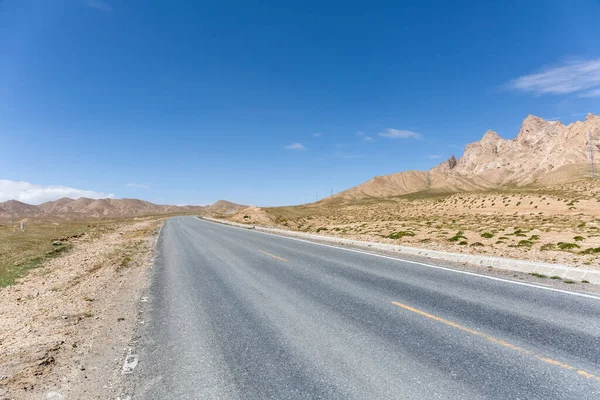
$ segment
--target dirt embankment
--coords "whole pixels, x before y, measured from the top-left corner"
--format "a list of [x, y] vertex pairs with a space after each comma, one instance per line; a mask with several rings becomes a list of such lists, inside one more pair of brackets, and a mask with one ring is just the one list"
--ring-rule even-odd
[[102, 399], [119, 397], [119, 382], [123, 360], [137, 320], [137, 306], [146, 284], [155, 237], [162, 221], [155, 219], [145, 221], [124, 223], [114, 232], [95, 237], [84, 236], [73, 240], [71, 250], [56, 258], [48, 260], [40, 268], [33, 270], [17, 284], [0, 290], [0, 399], [36, 399], [45, 398]]

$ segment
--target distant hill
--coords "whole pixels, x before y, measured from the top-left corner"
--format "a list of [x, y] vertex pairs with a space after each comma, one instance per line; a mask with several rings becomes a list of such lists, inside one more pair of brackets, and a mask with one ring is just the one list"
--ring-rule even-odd
[[203, 213], [207, 207], [201, 206], [184, 206], [160, 205], [137, 199], [96, 199], [82, 198], [77, 199], [63, 198], [35, 206], [12, 200], [0, 203], [0, 220], [9, 220], [13, 218], [17, 220], [25, 218], [42, 219], [74, 219], [97, 218], [116, 218], [179, 213]]
[[590, 146], [598, 154], [600, 142], [600, 115], [589, 114], [584, 121], [577, 121], [566, 126], [558, 121], [549, 121], [530, 115], [524, 121], [515, 139], [511, 140], [502, 139], [496, 132], [490, 130], [486, 132], [481, 140], [467, 145], [463, 156], [457, 160], [454, 156], [428, 171], [409, 171], [376, 177], [362, 184], [322, 200], [326, 202], [340, 202], [369, 198], [380, 198], [404, 195], [428, 190], [445, 193], [529, 186], [540, 187], [571, 182], [590, 175]]
[[205, 207], [204, 212], [211, 214], [233, 214], [240, 210], [247, 208], [249, 206], [241, 205], [224, 200], [218, 200], [214, 204]]

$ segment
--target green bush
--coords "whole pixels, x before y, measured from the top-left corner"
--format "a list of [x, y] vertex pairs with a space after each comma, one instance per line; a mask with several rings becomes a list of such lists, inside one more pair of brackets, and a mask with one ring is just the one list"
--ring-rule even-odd
[[589, 248], [584, 250], [579, 253], [581, 254], [593, 254], [600, 253], [600, 247], [596, 247], [598, 248]]
[[556, 250], [556, 245], [553, 243], [549, 243], [542, 245], [540, 248], [541, 251], [545, 251]]
[[400, 239], [405, 236], [412, 237], [416, 234], [410, 231], [398, 231], [400, 232], [395, 232], [388, 235], [388, 238], [393, 239]]
[[480, 247], [484, 246], [484, 244], [479, 242], [474, 242], [476, 243], [473, 243], [469, 246], [474, 247]]
[[562, 250], [569, 250], [573, 249], [580, 248], [580, 246], [574, 243], [560, 242], [558, 244], [557, 242], [557, 247]]
[[573, 240], [578, 241], [583, 241], [586, 239], [582, 236], [575, 236], [573, 239]]
[[529, 240], [522, 240], [518, 242], [517, 246], [520, 247], [531, 247], [533, 244], [533, 242]]
[[456, 235], [448, 239], [448, 241], [453, 242], [457, 242], [462, 239], [468, 239], [464, 236], [460, 235]]
[[317, 233], [322, 232], [320, 231], [325, 231], [329, 230], [325, 227], [321, 227], [317, 229], [316, 232]]
[[486, 233], [481, 234], [481, 237], [489, 239], [490, 238], [494, 237], [494, 234], [493, 234], [489, 232], [484, 232]]

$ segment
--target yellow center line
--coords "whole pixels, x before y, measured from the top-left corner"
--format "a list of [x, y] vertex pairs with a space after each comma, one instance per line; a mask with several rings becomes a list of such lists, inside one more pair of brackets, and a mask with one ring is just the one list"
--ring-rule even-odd
[[276, 259], [286, 262], [288, 262], [289, 261], [285, 259], [274, 255], [264, 251], [260, 250], [257, 250], [260, 252]]
[[586, 378], [600, 381], [600, 377], [556, 360], [539, 355], [531, 351], [522, 348], [502, 340], [486, 334], [463, 326], [454, 322], [444, 319], [401, 303], [393, 301], [392, 304], [393, 304], [404, 309], [418, 314], [431, 319], [473, 335], [484, 338], [489, 341], [526, 355], [528, 355], [546, 363], [568, 370], [575, 370], [580, 375]]

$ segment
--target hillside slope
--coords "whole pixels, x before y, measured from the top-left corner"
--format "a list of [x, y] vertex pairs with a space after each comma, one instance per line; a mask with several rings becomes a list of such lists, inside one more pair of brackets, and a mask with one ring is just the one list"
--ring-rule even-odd
[[428, 171], [409, 171], [376, 177], [360, 185], [337, 194], [325, 200], [354, 200], [372, 197], [379, 198], [397, 196], [429, 190], [446, 193], [514, 187], [533, 186], [546, 186], [570, 182], [588, 176], [590, 172], [590, 148], [592, 144], [595, 152], [599, 150], [596, 143], [600, 144], [600, 115], [589, 114], [584, 121], [577, 121], [566, 126], [558, 121], [549, 121], [530, 115], [524, 121], [515, 139], [509, 140], [503, 139], [495, 132], [490, 130], [486, 132], [481, 140], [467, 145], [463, 156], [457, 160], [453, 157]]

